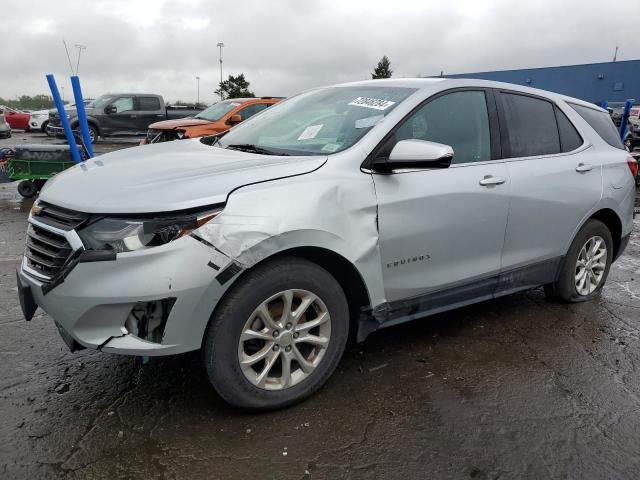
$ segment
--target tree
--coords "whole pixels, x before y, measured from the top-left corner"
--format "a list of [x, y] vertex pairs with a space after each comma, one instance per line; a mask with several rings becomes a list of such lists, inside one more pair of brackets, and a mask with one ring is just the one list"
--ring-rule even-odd
[[221, 82], [220, 81], [219, 88], [214, 92], [219, 95], [222, 94], [222, 98], [232, 98], [255, 97], [254, 93], [248, 90], [250, 83], [245, 78], [243, 73], [236, 76], [229, 75], [228, 79]]
[[390, 68], [390, 62], [386, 54], [378, 63], [374, 70], [374, 71], [371, 75], [372, 79], [378, 79], [391, 78], [393, 72]]
[[0, 96], [0, 105], [4, 105], [8, 107], [19, 109], [23, 109], [36, 110], [52, 108], [54, 105], [52, 98], [46, 95], [40, 94], [33, 97], [26, 95], [22, 95], [16, 100], [5, 99]]

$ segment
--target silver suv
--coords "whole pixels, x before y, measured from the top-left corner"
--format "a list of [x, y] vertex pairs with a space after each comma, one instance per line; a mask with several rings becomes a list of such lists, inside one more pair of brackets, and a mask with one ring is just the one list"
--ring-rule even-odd
[[402, 79], [344, 84], [305, 92], [266, 110], [222, 136], [138, 147], [105, 155], [61, 173], [48, 181], [30, 215], [26, 250], [17, 281], [26, 319], [40, 306], [53, 318], [70, 349], [86, 348], [138, 356], [160, 356], [201, 349], [212, 386], [231, 404], [248, 409], [271, 409], [291, 404], [318, 390], [336, 368], [351, 332], [359, 342], [375, 330], [438, 312], [542, 285], [549, 296], [571, 302], [590, 300], [603, 288], [611, 264], [623, 251], [631, 233], [633, 218], [635, 161], [628, 156], [606, 111], [580, 100], [520, 86], [478, 80]]

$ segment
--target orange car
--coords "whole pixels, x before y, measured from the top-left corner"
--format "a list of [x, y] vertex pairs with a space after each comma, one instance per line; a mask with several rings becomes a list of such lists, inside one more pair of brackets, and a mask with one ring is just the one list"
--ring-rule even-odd
[[237, 98], [225, 100], [214, 104], [193, 117], [171, 120], [166, 120], [149, 125], [147, 135], [140, 143], [147, 144], [163, 142], [188, 138], [196, 138], [221, 133], [270, 106], [281, 101], [282, 97], [262, 97], [258, 98]]

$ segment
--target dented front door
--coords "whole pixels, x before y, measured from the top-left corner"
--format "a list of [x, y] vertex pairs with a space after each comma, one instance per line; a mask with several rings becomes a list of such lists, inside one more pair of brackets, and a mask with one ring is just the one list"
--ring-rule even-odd
[[[504, 164], [498, 161], [484, 164], [453, 165], [447, 169], [405, 172], [388, 175], [373, 175], [379, 206], [379, 231], [383, 278], [386, 298], [389, 301], [419, 296], [428, 292], [474, 283], [499, 272], [509, 205], [508, 173]], [[495, 185], [481, 185], [484, 178], [497, 179], [502, 183]]]

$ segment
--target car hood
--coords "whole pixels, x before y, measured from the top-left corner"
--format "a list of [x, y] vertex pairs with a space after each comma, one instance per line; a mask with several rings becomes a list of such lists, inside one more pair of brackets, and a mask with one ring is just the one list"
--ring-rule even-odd
[[175, 129], [181, 127], [187, 127], [192, 126], [205, 125], [213, 123], [213, 122], [204, 119], [188, 118], [183, 118], [181, 119], [167, 120], [159, 122], [154, 123], [148, 126], [151, 129], [160, 129], [164, 130]]
[[94, 158], [57, 174], [47, 182], [40, 194], [40, 200], [68, 209], [89, 213], [129, 214], [176, 211], [225, 202], [229, 193], [241, 186], [312, 172], [326, 163], [326, 156], [309, 156], [293, 157], [260, 155], [206, 145], [196, 139], [129, 148]]

